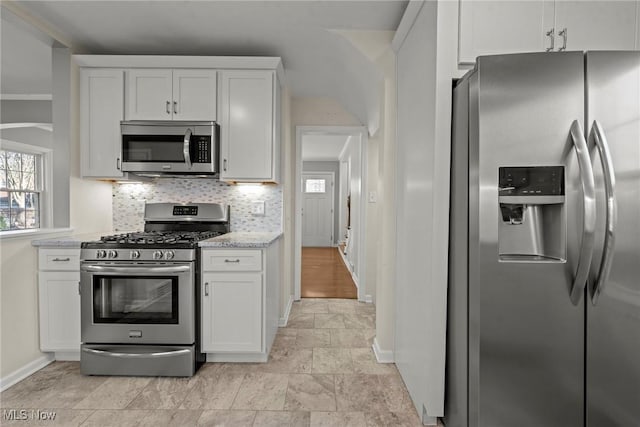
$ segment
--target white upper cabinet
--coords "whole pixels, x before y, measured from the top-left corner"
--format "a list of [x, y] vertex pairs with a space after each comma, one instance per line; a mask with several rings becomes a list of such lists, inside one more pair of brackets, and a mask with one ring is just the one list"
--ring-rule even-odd
[[636, 22], [637, 2], [633, 1], [555, 1], [555, 10], [556, 50], [564, 48], [568, 50], [632, 50], [636, 48]]
[[545, 29], [545, 21], [553, 18], [553, 3], [542, 1], [481, 1], [461, 0], [459, 14], [459, 64], [473, 64], [477, 56], [484, 55], [539, 51], [544, 51], [551, 41], [546, 35], [546, 31], [551, 30], [552, 24]]
[[187, 120], [210, 121], [216, 120], [216, 97], [217, 82], [215, 70], [199, 69], [131, 69], [127, 71], [126, 110], [126, 120]]
[[221, 72], [220, 120], [221, 138], [221, 170], [220, 179], [228, 181], [261, 182], [277, 182], [278, 139], [279, 125], [277, 118], [279, 90], [275, 72], [268, 70], [230, 70]]
[[80, 72], [80, 118], [81, 172], [83, 177], [104, 178], [120, 178], [124, 176], [120, 168], [121, 153], [120, 145], [121, 136], [120, 127], [120, 121], [124, 119], [124, 71], [120, 69], [82, 68]]
[[217, 114], [217, 72], [214, 70], [203, 70], [173, 69], [173, 120], [180, 120], [209, 121], [215, 121]]
[[638, 39], [639, 14], [637, 1], [563, 1], [491, 1], [459, 0], [459, 52], [458, 63], [463, 64], [473, 64], [477, 56], [495, 54], [573, 50], [632, 50], [640, 47]]

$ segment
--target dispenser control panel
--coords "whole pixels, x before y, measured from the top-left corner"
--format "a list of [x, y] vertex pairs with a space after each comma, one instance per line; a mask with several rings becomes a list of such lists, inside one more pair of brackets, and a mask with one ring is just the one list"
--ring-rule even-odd
[[499, 196], [559, 196], [565, 194], [564, 183], [564, 166], [539, 166], [531, 167], [499, 167]]

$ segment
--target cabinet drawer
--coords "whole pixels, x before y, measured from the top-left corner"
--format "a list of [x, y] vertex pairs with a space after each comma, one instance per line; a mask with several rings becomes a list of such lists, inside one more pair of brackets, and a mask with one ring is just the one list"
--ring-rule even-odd
[[203, 271], [262, 271], [262, 250], [202, 250], [202, 267]]
[[80, 265], [80, 249], [70, 249], [39, 249], [39, 269], [49, 271], [79, 271]]

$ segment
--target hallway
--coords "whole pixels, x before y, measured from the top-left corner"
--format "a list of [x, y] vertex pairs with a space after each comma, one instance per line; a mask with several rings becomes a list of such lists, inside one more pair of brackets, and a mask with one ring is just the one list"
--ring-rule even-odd
[[304, 298], [334, 298], [357, 299], [357, 289], [351, 277], [351, 275], [344, 263], [338, 249], [334, 247], [302, 247], [302, 269], [301, 296]]

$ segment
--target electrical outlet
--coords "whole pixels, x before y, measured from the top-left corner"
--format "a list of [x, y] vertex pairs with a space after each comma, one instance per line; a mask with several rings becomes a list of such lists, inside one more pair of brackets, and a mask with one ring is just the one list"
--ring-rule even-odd
[[264, 216], [265, 214], [265, 201], [255, 201], [253, 202], [252, 203], [252, 214], [256, 216]]
[[368, 202], [371, 203], [376, 203], [377, 201], [377, 193], [374, 191], [370, 191], [369, 193]]

